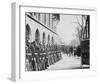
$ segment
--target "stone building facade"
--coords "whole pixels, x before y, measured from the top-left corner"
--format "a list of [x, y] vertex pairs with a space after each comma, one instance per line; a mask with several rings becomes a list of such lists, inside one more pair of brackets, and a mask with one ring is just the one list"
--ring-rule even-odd
[[58, 14], [42, 13], [38, 13], [34, 12], [32, 13], [28, 12], [27, 14], [26, 12], [26, 17], [25, 18], [26, 22], [26, 26], [27, 34], [26, 34], [29, 38], [29, 42], [32, 42], [36, 40], [43, 44], [46, 44], [44, 45], [48, 44], [52, 45], [53, 44], [58, 44], [58, 39], [59, 37], [56, 31], [57, 31], [57, 27], [56, 27], [58, 23], [60, 20], [60, 15]]

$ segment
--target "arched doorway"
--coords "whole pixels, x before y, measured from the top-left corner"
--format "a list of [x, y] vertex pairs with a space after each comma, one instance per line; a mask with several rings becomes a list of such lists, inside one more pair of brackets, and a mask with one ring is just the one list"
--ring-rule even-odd
[[48, 35], [48, 44], [50, 44], [50, 35]]
[[30, 38], [31, 30], [29, 24], [26, 25], [26, 31], [25, 29], [26, 33], [26, 40], [28, 41]]
[[38, 28], [35, 33], [35, 41], [39, 43], [40, 39], [40, 34]]
[[45, 35], [45, 32], [43, 32], [42, 44], [45, 45], [46, 42], [45, 37], [46, 39]]

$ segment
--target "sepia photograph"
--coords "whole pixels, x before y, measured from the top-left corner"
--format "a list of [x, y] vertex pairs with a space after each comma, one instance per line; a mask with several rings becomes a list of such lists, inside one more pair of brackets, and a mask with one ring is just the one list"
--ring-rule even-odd
[[56, 13], [30, 12], [25, 12], [25, 71], [43, 71], [43, 70], [47, 71], [52, 70], [59, 70], [76, 69], [89, 69], [90, 67], [90, 15], [80, 14], [72, 14]]

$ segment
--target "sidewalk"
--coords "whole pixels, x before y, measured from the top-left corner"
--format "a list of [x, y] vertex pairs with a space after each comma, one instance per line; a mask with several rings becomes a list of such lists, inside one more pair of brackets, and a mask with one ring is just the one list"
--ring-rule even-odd
[[58, 62], [54, 64], [47, 68], [49, 69], [46, 70], [58, 70], [71, 69], [77, 69], [81, 68], [81, 58], [80, 57], [68, 56], [65, 54], [63, 54], [62, 57], [62, 59]]

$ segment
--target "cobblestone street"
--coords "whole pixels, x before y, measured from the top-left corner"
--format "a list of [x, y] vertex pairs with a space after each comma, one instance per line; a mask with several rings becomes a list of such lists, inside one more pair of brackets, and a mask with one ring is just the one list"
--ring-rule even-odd
[[49, 69], [46, 70], [59, 70], [72, 69], [80, 69], [81, 67], [81, 59], [82, 58], [73, 56], [69, 56], [66, 54], [62, 54], [62, 59], [56, 63], [54, 64], [47, 68]]

